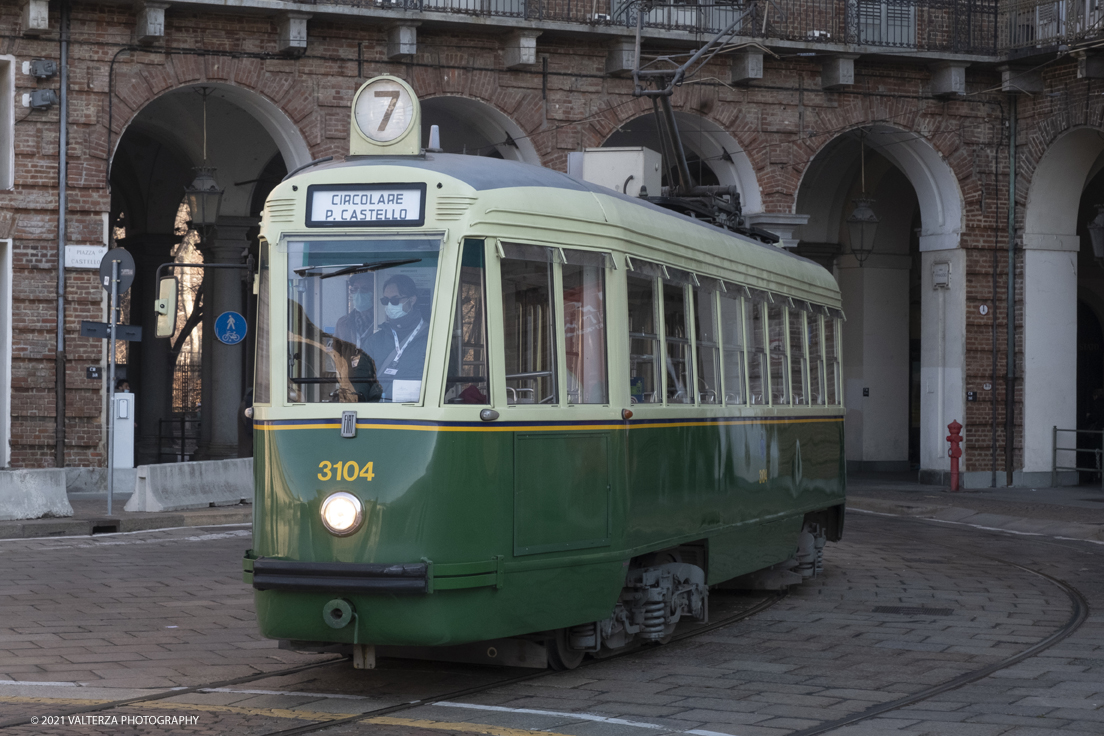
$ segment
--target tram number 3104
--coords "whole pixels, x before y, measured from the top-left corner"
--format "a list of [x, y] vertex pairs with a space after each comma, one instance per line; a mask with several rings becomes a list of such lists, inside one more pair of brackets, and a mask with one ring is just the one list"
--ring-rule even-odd
[[371, 482], [374, 478], [373, 461], [366, 462], [362, 467], [355, 461], [333, 462], [323, 461], [319, 463], [320, 472], [316, 475], [320, 481], [339, 480], [344, 480], [348, 482], [355, 482], [359, 477]]

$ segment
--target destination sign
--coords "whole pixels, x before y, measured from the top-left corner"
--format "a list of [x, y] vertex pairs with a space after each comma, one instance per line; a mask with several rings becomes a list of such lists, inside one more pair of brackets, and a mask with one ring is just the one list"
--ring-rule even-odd
[[308, 188], [307, 226], [314, 227], [420, 226], [424, 224], [425, 184], [401, 184], [375, 185], [316, 185]]

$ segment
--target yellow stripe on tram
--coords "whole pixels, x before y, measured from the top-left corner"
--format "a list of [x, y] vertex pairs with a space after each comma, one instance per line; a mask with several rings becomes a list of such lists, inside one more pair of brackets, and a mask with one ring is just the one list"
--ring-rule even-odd
[[[357, 429], [374, 429], [439, 432], [507, 432], [612, 430], [757, 425], [832, 423], [843, 423], [844, 416], [818, 418], [757, 418], [695, 421], [641, 420], [632, 423], [563, 425], [521, 424], [490, 426], [458, 426], [446, 424], [437, 425], [357, 423]], [[340, 423], [326, 424], [288, 424], [284, 425], [256, 424], [255, 428], [262, 431], [317, 429], [340, 429]]]

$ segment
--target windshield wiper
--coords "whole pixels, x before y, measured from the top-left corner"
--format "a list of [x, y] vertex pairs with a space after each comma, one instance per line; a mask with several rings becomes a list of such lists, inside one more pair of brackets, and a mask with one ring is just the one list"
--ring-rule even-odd
[[[420, 262], [421, 258], [412, 259], [385, 261], [357, 264], [337, 264], [320, 266], [306, 267], [293, 270], [300, 277], [311, 275], [323, 274], [319, 278], [324, 279], [350, 274], [369, 272]], [[322, 273], [323, 269], [335, 268], [340, 269], [330, 273]]]

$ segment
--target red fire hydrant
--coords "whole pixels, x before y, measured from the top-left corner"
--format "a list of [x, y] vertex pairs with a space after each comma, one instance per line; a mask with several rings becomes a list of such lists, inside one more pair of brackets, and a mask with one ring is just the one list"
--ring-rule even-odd
[[959, 459], [962, 455], [962, 450], [960, 446], [962, 441], [961, 432], [963, 426], [957, 421], [953, 421], [947, 426], [950, 434], [946, 439], [951, 444], [947, 454], [951, 459], [951, 492], [958, 492], [959, 488]]

